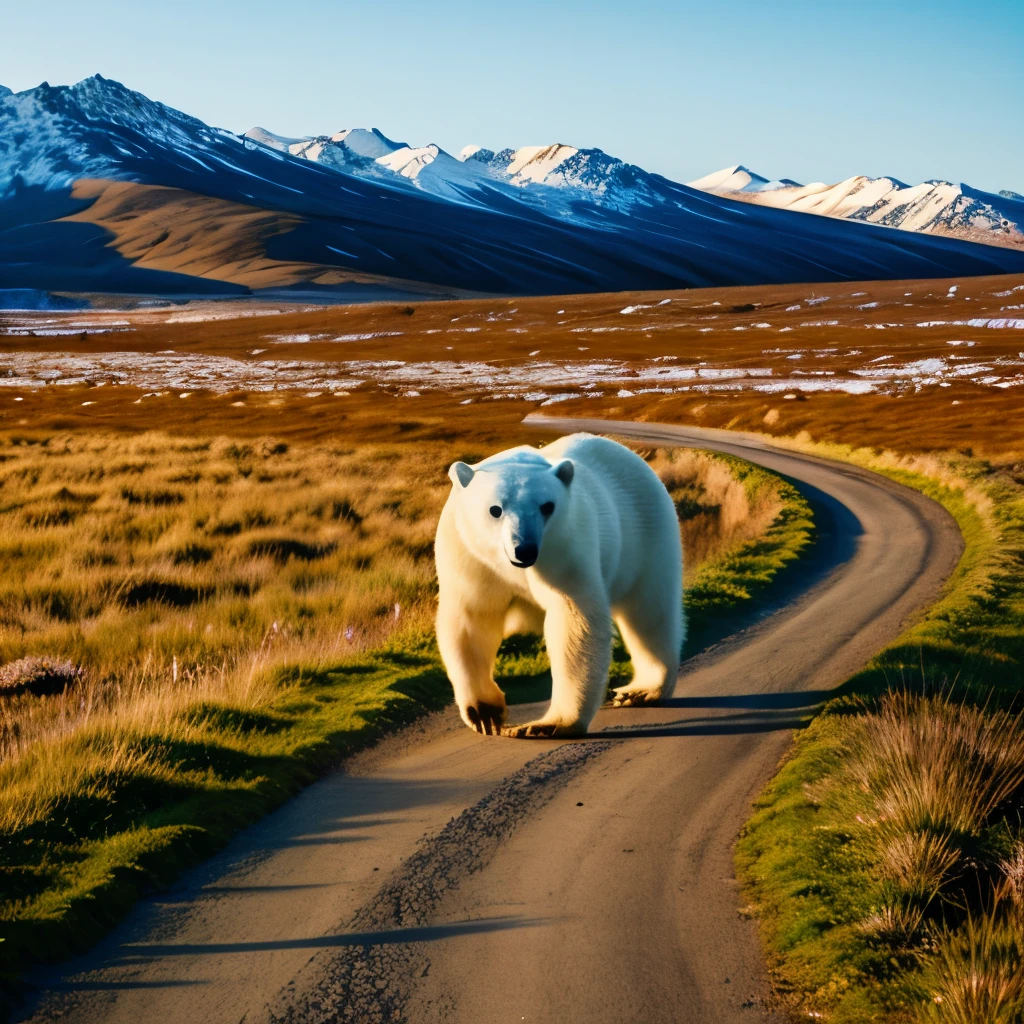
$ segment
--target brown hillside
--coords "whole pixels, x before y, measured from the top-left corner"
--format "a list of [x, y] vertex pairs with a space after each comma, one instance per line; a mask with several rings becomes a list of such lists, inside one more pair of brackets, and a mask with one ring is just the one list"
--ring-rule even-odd
[[169, 187], [83, 178], [74, 184], [73, 198], [95, 200], [87, 209], [63, 219], [97, 224], [115, 235], [112, 244], [122, 256], [147, 269], [181, 273], [243, 285], [252, 289], [279, 288], [297, 285], [382, 284], [401, 287], [402, 291], [431, 292], [431, 286], [319, 264], [276, 260], [267, 256], [265, 245], [270, 238], [289, 232], [302, 223], [301, 216], [270, 211]]

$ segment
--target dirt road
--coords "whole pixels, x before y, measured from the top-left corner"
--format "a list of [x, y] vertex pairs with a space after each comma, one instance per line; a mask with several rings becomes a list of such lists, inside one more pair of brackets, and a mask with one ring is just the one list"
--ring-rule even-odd
[[740, 915], [731, 848], [754, 797], [767, 780], [803, 715], [933, 599], [960, 556], [962, 540], [951, 518], [931, 500], [866, 472], [770, 448], [737, 434], [657, 425], [545, 420], [555, 430], [587, 429], [732, 453], [787, 475], [811, 498], [822, 534], [813, 555], [790, 581], [784, 606], [684, 665], [676, 697], [659, 708], [602, 710], [590, 737], [577, 741], [521, 741], [477, 736], [445, 712], [391, 739], [305, 791], [171, 891], [140, 905], [120, 928], [86, 958], [35, 979], [40, 991], [21, 1019], [93, 1024], [377, 1021], [570, 1024], [705, 1024], [772, 1020], [755, 924]]

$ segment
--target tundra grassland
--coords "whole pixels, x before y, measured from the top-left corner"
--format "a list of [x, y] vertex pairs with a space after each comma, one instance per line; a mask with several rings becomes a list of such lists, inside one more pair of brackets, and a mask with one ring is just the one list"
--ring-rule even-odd
[[[0, 440], [0, 547], [6, 571], [0, 598], [0, 910], [0, 946], [9, 979], [25, 961], [63, 956], [93, 939], [149, 887], [163, 883], [355, 748], [451, 698], [430, 629], [436, 599], [432, 534], [450, 486], [445, 470], [456, 458], [475, 462], [490, 452], [480, 438], [383, 444], [290, 443], [276, 439], [190, 438], [159, 432], [74, 431], [18, 434]], [[682, 451], [646, 451], [679, 508], [696, 618], [748, 601], [810, 541], [812, 524], [800, 496], [782, 480], [738, 461]], [[513, 700], [542, 699], [551, 686], [540, 638], [510, 637], [498, 671]], [[615, 681], [629, 675], [628, 657], [618, 645]]]
[[[997, 1022], [1021, 1020], [1021, 860], [1020, 695], [1024, 654], [1024, 278], [1013, 277], [501, 299], [339, 308], [247, 305], [0, 317], [0, 367], [7, 375], [0, 399], [0, 425], [14, 432], [136, 431], [149, 427], [252, 444], [269, 434], [286, 443], [461, 444], [468, 438], [484, 452], [527, 439], [519, 423], [531, 411], [756, 431], [784, 445], [882, 472], [933, 497], [953, 514], [967, 543], [962, 560], [938, 603], [837, 693], [797, 740], [756, 807], [736, 854], [750, 912], [759, 917], [780, 1003], [798, 1019]], [[535, 694], [544, 659], [535, 642], [506, 648], [502, 684]], [[747, 540], [743, 594], [756, 595], [760, 543], [789, 529], [783, 515], [759, 539]], [[691, 603], [723, 559], [692, 572], [687, 589]], [[802, 510], [790, 505], [797, 535], [806, 538]], [[693, 602], [691, 619], [698, 637], [700, 610]]]

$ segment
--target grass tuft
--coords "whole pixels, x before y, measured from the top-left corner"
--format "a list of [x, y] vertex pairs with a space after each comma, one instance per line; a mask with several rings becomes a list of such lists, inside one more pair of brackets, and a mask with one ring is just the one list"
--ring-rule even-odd
[[38, 696], [58, 694], [82, 682], [84, 675], [83, 670], [68, 660], [60, 660], [48, 657], [27, 657], [7, 664], [0, 668], [0, 699], [26, 693]]
[[[849, 771], [852, 783], [871, 796], [874, 827], [882, 837], [976, 835], [996, 811], [1024, 785], [1024, 730], [1021, 715], [966, 705], [947, 696], [925, 698], [902, 691], [889, 692], [882, 698], [878, 710], [864, 716], [857, 722]], [[921, 855], [931, 859], [945, 856], [934, 843], [924, 843]]]
[[969, 913], [960, 928], [943, 930], [925, 984], [932, 997], [916, 1014], [918, 1021], [948, 1024], [1018, 1024], [1024, 1017], [1024, 913], [1019, 905], [998, 903], [987, 912]]

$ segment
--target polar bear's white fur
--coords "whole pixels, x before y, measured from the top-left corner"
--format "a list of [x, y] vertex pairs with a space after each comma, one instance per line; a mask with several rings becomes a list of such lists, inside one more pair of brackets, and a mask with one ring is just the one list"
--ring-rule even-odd
[[[631, 657], [635, 673], [631, 683], [615, 691], [614, 704], [642, 704], [672, 696], [683, 638], [681, 545], [676, 510], [663, 484], [641, 457], [614, 441], [586, 434], [573, 434], [542, 449], [524, 446], [505, 451], [472, 466], [457, 461], [448, 471], [454, 486], [439, 521], [435, 551], [440, 591], [437, 624], [439, 646], [463, 721], [481, 733], [523, 736], [577, 735], [585, 733], [606, 695], [614, 620]], [[543, 718], [522, 727], [504, 727], [507, 702], [493, 678], [494, 660], [502, 638], [514, 632], [543, 630], [550, 661], [553, 685], [551, 705]]]

